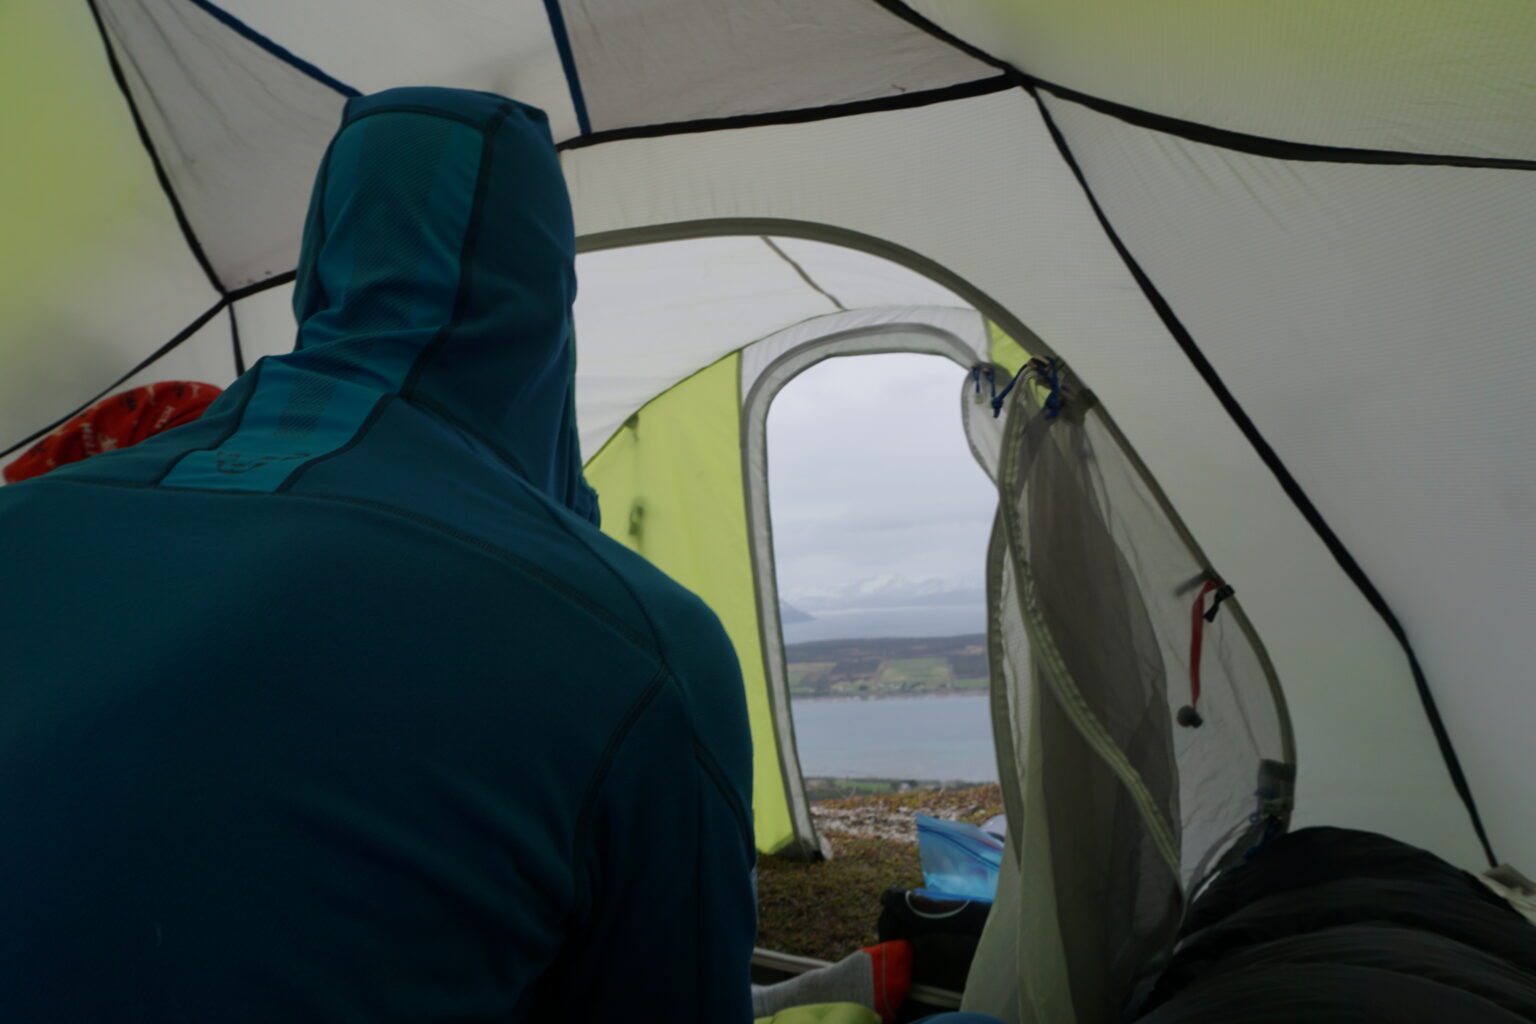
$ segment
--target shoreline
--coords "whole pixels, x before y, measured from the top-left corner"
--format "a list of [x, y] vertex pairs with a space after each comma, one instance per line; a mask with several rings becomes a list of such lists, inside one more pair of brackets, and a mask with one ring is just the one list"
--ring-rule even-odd
[[900, 699], [946, 699], [975, 697], [982, 698], [990, 696], [990, 688], [979, 688], [967, 690], [910, 692], [902, 693], [868, 694], [790, 695], [791, 705], [801, 702], [855, 702]]

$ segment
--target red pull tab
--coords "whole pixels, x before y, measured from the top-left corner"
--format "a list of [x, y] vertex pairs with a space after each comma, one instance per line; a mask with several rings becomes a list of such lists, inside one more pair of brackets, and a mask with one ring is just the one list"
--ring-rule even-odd
[[1225, 591], [1217, 596], [1217, 603], [1230, 591], [1218, 576], [1205, 581], [1193, 602], [1191, 622], [1191, 636], [1189, 662], [1191, 701], [1189, 705], [1179, 709], [1177, 720], [1181, 726], [1194, 728], [1199, 726], [1204, 722], [1197, 710], [1201, 692], [1200, 674], [1204, 626], [1207, 620], [1205, 602], [1206, 596], [1214, 591]]

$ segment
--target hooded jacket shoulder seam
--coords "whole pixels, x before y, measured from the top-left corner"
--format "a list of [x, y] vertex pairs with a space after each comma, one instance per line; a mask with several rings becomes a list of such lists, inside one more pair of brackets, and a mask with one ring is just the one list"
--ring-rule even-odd
[[628, 594], [647, 625], [656, 654], [662, 665], [671, 671], [661, 636], [648, 609], [623, 573], [606, 557], [599, 552], [552, 509], [547, 507], [542, 500], [539, 505], [559, 529], [583, 547], [593, 559], [600, 563]]
[[591, 824], [603, 790], [612, 776], [612, 768], [635, 726], [654, 704], [668, 681], [676, 678], [664, 664], [659, 665], [639, 697], [633, 702], [611, 734], [586, 789], [572, 834], [570, 862], [574, 869], [574, 906], [579, 914], [586, 914], [590, 892], [586, 872], [582, 867], [589, 842]]

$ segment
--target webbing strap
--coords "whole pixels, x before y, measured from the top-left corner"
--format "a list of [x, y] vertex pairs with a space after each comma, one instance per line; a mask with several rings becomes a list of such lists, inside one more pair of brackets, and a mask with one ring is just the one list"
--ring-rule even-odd
[[[1189, 662], [1191, 701], [1189, 705], [1180, 709], [1177, 718], [1180, 725], [1187, 727], [1197, 727], [1203, 722], [1197, 711], [1201, 692], [1201, 680], [1200, 676], [1204, 626], [1206, 622], [1213, 621], [1222, 600], [1231, 595], [1234, 591], [1218, 577], [1213, 576], [1205, 581], [1195, 597], [1191, 613], [1191, 634]], [[1205, 597], [1213, 592], [1215, 596], [1208, 611], [1205, 606]]]

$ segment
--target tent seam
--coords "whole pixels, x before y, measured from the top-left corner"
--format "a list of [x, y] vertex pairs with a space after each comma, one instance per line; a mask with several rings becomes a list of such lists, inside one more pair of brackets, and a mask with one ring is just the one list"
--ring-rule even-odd
[[632, 126], [585, 133], [559, 143], [556, 148], [562, 152], [606, 143], [766, 126], [799, 124], [862, 114], [910, 109], [1005, 91], [1021, 85], [1014, 75], [1004, 74], [939, 88], [806, 108]]
[[207, 0], [188, 0], [192, 4], [248, 41], [317, 82], [348, 98], [358, 97], [363, 94], [354, 87], [340, 81], [310, 62], [306, 61], [265, 35], [256, 31], [244, 22]]
[[558, 0], [544, 0], [545, 11], [559, 56], [581, 136], [588, 136], [592, 134], [590, 119], [571, 41]]
[[296, 278], [296, 269], [292, 269], [251, 283], [228, 291], [225, 297], [231, 302], [239, 301], [275, 287], [294, 282]]
[[834, 295], [818, 284], [810, 275], [799, 262], [791, 257], [767, 235], [759, 236], [765, 244], [771, 250], [794, 270], [808, 286], [829, 300], [839, 311], [847, 312], [848, 308]]
[[236, 377], [243, 375], [247, 368], [245, 361], [236, 311], [234, 303], [226, 301], [230, 323], [232, 352]]
[[88, 4], [102, 41], [113, 77], [126, 104], [140, 140], [150, 160], [157, 179], [168, 202], [186, 243], [212, 286], [221, 297], [227, 297], [227, 290], [212, 265], [173, 187], [166, 169], [152, 140], [113, 44], [112, 37], [98, 8], [98, 0], [87, 0]]
[[1144, 110], [1084, 93], [1041, 79], [1025, 75], [1028, 86], [1043, 88], [1062, 100], [1075, 103], [1129, 124], [1213, 147], [1284, 161], [1407, 166], [1443, 166], [1482, 169], [1536, 171], [1536, 160], [1514, 158], [1484, 157], [1337, 146], [1288, 140], [1231, 130]]
[[1044, 88], [1064, 100], [1075, 102], [1127, 123], [1213, 146], [1283, 160], [1344, 163], [1439, 166], [1536, 171], [1536, 160], [1511, 158], [1419, 153], [1404, 151], [1335, 146], [1286, 140], [1225, 129], [1149, 111], [1074, 90], [1023, 71], [947, 31], [908, 6], [903, 0], [874, 0], [885, 10], [966, 54], [1003, 71], [1014, 83], [1033, 93], [1034, 88]]
[[[125, 381], [143, 371], [187, 340], [222, 310], [229, 306], [233, 318], [233, 305], [237, 301], [294, 281], [297, 273], [291, 270], [224, 293], [211, 307], [200, 314], [149, 355], [105, 388], [64, 416], [0, 451], [0, 458], [8, 455], [29, 444], [65, 423], [110, 393]], [[236, 364], [239, 375], [250, 368], [243, 365], [243, 351], [236, 350], [240, 358]]]
[[131, 368], [106, 387], [65, 415], [0, 451], [0, 458], [9, 455], [39, 439], [75, 417], [106, 396], [126, 381], [141, 372], [178, 347], [229, 305], [228, 297], [222, 297], [143, 360]]

